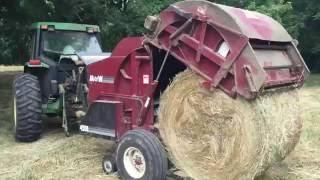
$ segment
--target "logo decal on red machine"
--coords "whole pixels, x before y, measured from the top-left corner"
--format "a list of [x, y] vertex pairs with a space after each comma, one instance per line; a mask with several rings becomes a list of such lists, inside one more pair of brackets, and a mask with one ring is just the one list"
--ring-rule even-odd
[[105, 76], [97, 75], [99, 76], [90, 75], [89, 80], [91, 82], [106, 83], [108, 83], [113, 84], [114, 82], [114, 77], [109, 76]]

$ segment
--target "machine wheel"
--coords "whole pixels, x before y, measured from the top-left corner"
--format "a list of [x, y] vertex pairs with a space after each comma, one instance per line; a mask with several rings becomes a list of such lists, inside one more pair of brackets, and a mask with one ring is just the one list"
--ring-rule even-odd
[[115, 157], [112, 155], [108, 155], [104, 156], [102, 163], [102, 167], [104, 171], [106, 174], [110, 174], [115, 172], [117, 170], [116, 165]]
[[116, 159], [118, 170], [119, 175], [124, 179], [155, 180], [162, 180], [166, 179], [166, 177], [168, 166], [168, 162], [165, 150], [163, 146], [157, 137], [152, 133], [142, 129], [136, 129], [128, 132], [122, 137], [118, 145], [116, 153]]
[[23, 74], [17, 75], [13, 83], [13, 111], [14, 123], [15, 137], [17, 141], [26, 142], [31, 142], [37, 140], [40, 136], [42, 131], [41, 108], [41, 96], [39, 82], [36, 76], [29, 74]]

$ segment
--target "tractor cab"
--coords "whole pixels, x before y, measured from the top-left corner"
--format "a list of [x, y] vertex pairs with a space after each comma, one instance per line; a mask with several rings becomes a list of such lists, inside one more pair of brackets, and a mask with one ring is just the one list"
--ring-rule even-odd
[[38, 66], [45, 67], [51, 63], [45, 61], [49, 60], [57, 62], [63, 58], [76, 59], [75, 56], [91, 54], [100, 55], [102, 54], [102, 50], [100, 38], [100, 30], [98, 26], [94, 25], [67, 23], [36, 22], [31, 25], [32, 33], [32, 39], [30, 45], [30, 60], [26, 64], [27, 67], [36, 67]]

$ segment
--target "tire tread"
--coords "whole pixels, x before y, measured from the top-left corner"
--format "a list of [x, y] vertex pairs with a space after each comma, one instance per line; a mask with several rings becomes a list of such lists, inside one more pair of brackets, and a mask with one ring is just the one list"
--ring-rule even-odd
[[26, 142], [31, 142], [39, 139], [42, 132], [41, 107], [42, 102], [41, 101], [41, 95], [39, 82], [37, 77], [30, 74], [23, 73], [16, 76], [16, 77], [13, 83], [13, 95], [16, 99], [17, 123], [15, 129], [15, 137], [17, 141]]
[[[138, 139], [143, 141], [145, 146], [144, 147], [146, 151], [149, 151], [152, 156], [152, 160], [157, 163], [153, 164], [157, 167], [154, 167], [154, 172], [153, 176], [150, 177], [151, 173], [142, 179], [146, 180], [150, 180], [157, 179], [162, 180], [166, 179], [167, 169], [168, 171], [168, 165], [167, 156], [163, 146], [158, 138], [152, 133], [146, 130], [142, 129], [133, 129], [135, 130], [128, 131], [120, 140], [120, 142], [117, 149], [117, 156], [119, 157], [118, 151], [119, 152], [121, 151], [119, 150], [122, 146], [124, 144], [128, 141], [132, 141], [128, 139]], [[124, 175], [125, 170], [121, 170], [119, 165], [118, 164], [118, 168], [119, 170], [121, 175]], [[117, 164], [122, 163], [122, 161], [121, 163], [118, 157], [117, 159]]]

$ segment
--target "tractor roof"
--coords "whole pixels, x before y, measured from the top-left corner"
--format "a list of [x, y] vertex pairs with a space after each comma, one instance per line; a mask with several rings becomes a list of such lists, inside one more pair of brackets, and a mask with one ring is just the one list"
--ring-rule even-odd
[[52, 22], [36, 22], [31, 25], [31, 29], [39, 29], [44, 25], [50, 26], [54, 26], [54, 29], [59, 30], [76, 31], [88, 31], [88, 28], [93, 28], [98, 32], [100, 32], [99, 26], [95, 25], [84, 24], [70, 23]]

